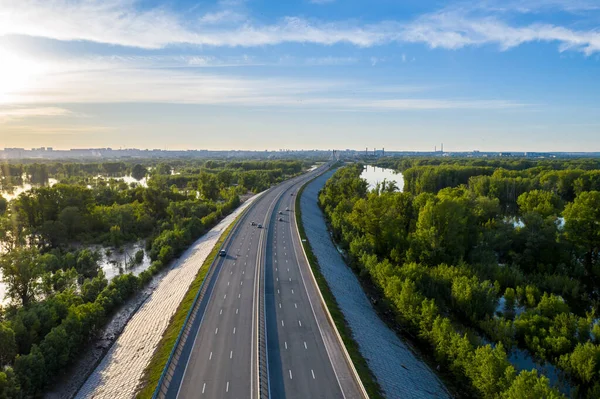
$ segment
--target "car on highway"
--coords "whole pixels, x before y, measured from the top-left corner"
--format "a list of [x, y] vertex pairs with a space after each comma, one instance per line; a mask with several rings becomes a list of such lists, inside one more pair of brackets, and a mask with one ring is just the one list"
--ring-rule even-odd
[[290, 193], [291, 196], [295, 195], [293, 194], [295, 193]]
[[286, 211], [289, 211], [289, 207], [286, 207]]
[[256, 223], [253, 221], [250, 222], [251, 226], [256, 226]]
[[281, 217], [277, 220], [282, 221], [283, 221], [283, 217], [282, 219]]
[[226, 256], [226, 251], [224, 250], [220, 250], [219, 252], [219, 256], [223, 257]]
[[258, 224], [257, 228], [258, 226], [258, 228], [262, 228], [262, 224]]
[[283, 214], [282, 211], [279, 211], [278, 214], [281, 215]]

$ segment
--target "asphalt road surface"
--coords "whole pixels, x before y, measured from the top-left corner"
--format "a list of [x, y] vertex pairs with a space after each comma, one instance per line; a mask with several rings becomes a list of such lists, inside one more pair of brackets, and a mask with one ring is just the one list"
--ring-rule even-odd
[[[259, 295], [264, 295], [269, 390], [271, 398], [361, 398], [359, 389], [342, 354], [342, 348], [325, 316], [314, 282], [302, 251], [293, 213], [296, 193], [303, 183], [321, 171], [317, 170], [278, 185], [267, 192], [253, 204], [234, 230], [226, 248], [227, 255], [219, 259], [200, 308], [188, 340], [179, 359], [167, 396], [171, 398], [259, 398], [257, 336]], [[263, 270], [266, 281], [258, 285]], [[262, 229], [251, 225], [252, 221], [263, 225]]]

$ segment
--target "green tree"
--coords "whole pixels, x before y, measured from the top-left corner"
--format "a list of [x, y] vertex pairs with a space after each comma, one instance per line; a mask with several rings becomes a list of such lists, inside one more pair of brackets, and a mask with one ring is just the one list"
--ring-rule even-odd
[[145, 167], [140, 164], [136, 164], [132, 169], [131, 174], [133, 178], [139, 181], [141, 180], [147, 175], [148, 171]]
[[81, 288], [81, 292], [84, 302], [91, 302], [95, 301], [99, 294], [107, 287], [108, 283], [102, 270], [101, 269], [98, 275], [92, 279], [86, 279]]
[[17, 379], [13, 370], [11, 367], [7, 367], [2, 371], [0, 371], [0, 399], [9, 399], [18, 398], [20, 395], [20, 391]]
[[420, 211], [418, 217], [413, 250], [414, 257], [428, 264], [451, 263], [457, 262], [463, 259], [473, 244], [472, 239], [469, 220], [472, 216], [468, 202], [463, 199], [442, 195], [441, 198], [430, 199]]
[[12, 363], [17, 353], [17, 347], [15, 339], [15, 333], [5, 321], [0, 324], [0, 369], [5, 365]]
[[223, 169], [217, 173], [217, 177], [218, 181], [222, 188], [223, 187], [230, 187], [233, 181], [233, 174], [231, 170], [227, 169]]
[[597, 379], [597, 376], [600, 371], [600, 347], [590, 342], [586, 342], [585, 344], [578, 344], [575, 348], [572, 353], [564, 355], [560, 358], [560, 366], [585, 384], [589, 384]]
[[481, 393], [484, 398], [496, 398], [498, 392], [503, 392], [510, 384], [515, 376], [515, 371], [508, 361], [502, 343], [493, 348], [489, 345], [478, 347], [475, 351], [472, 362], [467, 366], [467, 371], [472, 381], [474, 387]]
[[155, 173], [159, 175], [171, 175], [172, 169], [173, 168], [169, 165], [165, 163], [160, 163], [155, 167], [154, 172]]
[[76, 269], [78, 274], [83, 278], [93, 278], [97, 276], [100, 269], [99, 268], [98, 262], [100, 258], [100, 254], [98, 252], [92, 251], [88, 249], [84, 249], [78, 253], [75, 269]]
[[46, 382], [46, 373], [44, 357], [38, 346], [34, 345], [29, 354], [17, 356], [15, 361], [14, 368], [15, 373], [21, 383], [21, 386], [24, 392], [32, 396], [38, 396]]
[[7, 199], [0, 195], [0, 216], [5, 214], [8, 208], [8, 203]]
[[521, 213], [536, 213], [545, 218], [551, 216], [557, 215], [561, 206], [561, 200], [559, 196], [552, 192], [541, 190], [531, 190], [533, 191], [526, 192], [520, 195], [517, 200]]
[[206, 172], [202, 172], [199, 177], [199, 191], [203, 198], [210, 200], [216, 200], [219, 195], [219, 187], [217, 178], [212, 174]]
[[84, 222], [83, 216], [80, 211], [78, 207], [74, 206], [65, 207], [58, 215], [58, 221], [65, 227], [68, 238], [75, 238], [76, 235], [83, 230]]
[[37, 250], [33, 248], [25, 248], [21, 247], [13, 250], [1, 256], [0, 257], [0, 268], [3, 277], [3, 281], [7, 286], [7, 293], [8, 297], [14, 300], [20, 301], [22, 306], [26, 306], [34, 299], [39, 287], [39, 280], [43, 273], [44, 269]]
[[502, 398], [507, 399], [564, 399], [564, 396], [550, 386], [548, 378], [542, 375], [538, 377], [536, 369], [529, 371], [523, 370], [514, 380], [509, 389], [502, 394]]
[[567, 239], [580, 248], [583, 255], [584, 264], [589, 275], [594, 276], [600, 272], [594, 269], [597, 264], [600, 251], [600, 192], [596, 191], [582, 192], [573, 203], [568, 203], [564, 211], [565, 223], [565, 231]]
[[65, 271], [60, 269], [53, 273], [49, 272], [44, 273], [42, 277], [42, 283], [44, 294], [47, 296], [51, 295], [55, 293], [62, 292], [66, 290], [75, 290], [77, 287], [77, 280], [78, 274], [75, 269], [69, 269]]

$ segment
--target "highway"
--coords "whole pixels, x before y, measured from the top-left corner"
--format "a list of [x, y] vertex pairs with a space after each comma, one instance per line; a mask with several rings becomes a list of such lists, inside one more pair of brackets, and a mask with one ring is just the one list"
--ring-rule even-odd
[[280, 198], [276, 211], [272, 213], [268, 235], [266, 255], [266, 303], [267, 345], [270, 387], [271, 398], [361, 398], [360, 392], [344, 359], [341, 348], [327, 319], [319, 298], [316, 285], [310, 273], [309, 265], [303, 253], [295, 221], [295, 198], [300, 185], [296, 185], [289, 191], [295, 195], [285, 195]]
[[[360, 398], [359, 389], [342, 354], [342, 348], [327, 320], [300, 245], [293, 212], [295, 195], [303, 183], [323, 171], [323, 167], [273, 187], [256, 200], [237, 224], [224, 248], [228, 253], [213, 265], [214, 271], [207, 278], [205, 292], [195, 309], [195, 318], [190, 320], [190, 329], [169, 375], [169, 383], [162, 398], [259, 398], [268, 395], [272, 398]], [[267, 372], [259, 379], [261, 364]], [[263, 225], [262, 229], [251, 225], [252, 221]], [[265, 336], [260, 344], [260, 331], [266, 331]], [[261, 381], [267, 389], [261, 390]]]

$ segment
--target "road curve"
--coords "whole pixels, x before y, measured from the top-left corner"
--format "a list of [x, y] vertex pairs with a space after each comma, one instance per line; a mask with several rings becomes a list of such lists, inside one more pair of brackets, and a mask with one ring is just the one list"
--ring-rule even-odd
[[[175, 398], [227, 398], [258, 399], [268, 393], [271, 398], [357, 398], [361, 396], [342, 353], [342, 348], [325, 316], [314, 281], [307, 275], [310, 271], [303, 255], [293, 218], [294, 194], [307, 180], [324, 171], [324, 167], [272, 187], [254, 202], [235, 227], [224, 248], [228, 254], [217, 260], [207, 278], [202, 296], [194, 310], [186, 340], [177, 351], [177, 362], [169, 368], [169, 386], [163, 389], [158, 397]], [[260, 345], [258, 332], [262, 322], [266, 328], [266, 359], [268, 366], [268, 390], [260, 391], [258, 374], [260, 369], [259, 352]], [[251, 225], [251, 221], [263, 224], [263, 230]], [[261, 320], [259, 310], [264, 310], [265, 322]]]

